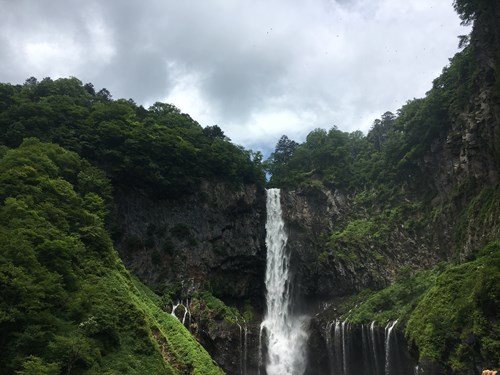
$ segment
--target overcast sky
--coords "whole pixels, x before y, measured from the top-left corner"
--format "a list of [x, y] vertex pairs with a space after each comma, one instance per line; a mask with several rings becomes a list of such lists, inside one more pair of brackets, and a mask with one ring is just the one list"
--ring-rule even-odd
[[409, 99], [423, 96], [451, 57], [457, 52], [458, 36], [470, 32], [462, 26], [449, 0], [127, 0], [0, 0], [0, 82], [22, 83], [30, 76], [55, 78], [72, 76], [94, 84], [96, 89], [107, 88], [115, 98], [131, 98], [147, 107], [156, 101], [172, 103], [191, 116], [203, 126], [218, 124], [234, 142], [268, 154], [282, 134], [301, 142], [309, 131], [318, 127], [330, 129], [334, 124], [344, 131], [368, 130], [374, 120], [387, 110], [394, 112]]

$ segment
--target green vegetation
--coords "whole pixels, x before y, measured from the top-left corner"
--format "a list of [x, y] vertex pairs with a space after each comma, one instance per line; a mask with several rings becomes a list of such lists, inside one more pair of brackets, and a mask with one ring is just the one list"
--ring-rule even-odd
[[498, 307], [500, 300], [498, 281], [500, 274], [500, 241], [494, 241], [480, 251], [476, 259], [460, 265], [441, 265], [432, 270], [416, 272], [413, 276], [410, 269], [403, 269], [395, 283], [387, 288], [377, 292], [365, 291], [353, 297], [346, 303], [345, 310], [357, 305], [343, 317], [353, 323], [367, 323], [374, 320], [382, 324], [397, 319], [406, 327], [406, 335], [412, 351], [422, 360], [431, 360], [442, 364], [456, 372], [473, 370], [478, 360], [483, 366], [493, 368], [500, 363], [500, 325], [498, 321]]
[[0, 84], [0, 144], [10, 147], [17, 147], [25, 137], [36, 137], [43, 141], [56, 143], [78, 154], [106, 172], [115, 187], [136, 186], [157, 197], [172, 199], [194, 191], [201, 179], [219, 179], [231, 183], [263, 183], [265, 177], [262, 171], [260, 153], [253, 153], [231, 143], [217, 125], [203, 128], [188, 115], [182, 113], [171, 104], [156, 103], [148, 109], [138, 106], [131, 100], [112, 100], [110, 94], [104, 89], [96, 93], [91, 83], [83, 85], [77, 78], [69, 78], [53, 80], [46, 78], [39, 82], [35, 78], [31, 78], [23, 85]]
[[[481, 74], [475, 60], [475, 45], [471, 44], [455, 55], [439, 77], [434, 80], [432, 88], [424, 98], [410, 100], [395, 113], [385, 112], [380, 119], [376, 119], [367, 135], [357, 131], [350, 133], [340, 131], [335, 126], [329, 130], [316, 129], [309, 133], [304, 143], [300, 144], [284, 136], [278, 142], [274, 152], [265, 163], [271, 176], [269, 185], [273, 187], [297, 187], [303, 185], [322, 185], [331, 189], [338, 189], [356, 194], [375, 192], [370, 203], [397, 203], [400, 198], [404, 196], [420, 200], [429, 201], [435, 196], [424, 156], [431, 153], [432, 145], [444, 140], [459, 114], [471, 107], [471, 99], [478, 91], [478, 82]], [[475, 17], [476, 9], [482, 5], [474, 4], [474, 11], [469, 10], [469, 1], [456, 1], [456, 7], [466, 18]], [[485, 0], [484, 4], [492, 1]]]
[[425, 98], [411, 100], [400, 109], [396, 115], [390, 112], [384, 113], [381, 118], [376, 120], [366, 136], [357, 131], [351, 133], [343, 132], [334, 127], [328, 131], [321, 129], [312, 130], [302, 145], [290, 140], [285, 136], [281, 138], [267, 163], [271, 178], [269, 185], [275, 187], [286, 187], [322, 183], [325, 187], [351, 191], [359, 193], [367, 189], [375, 189], [380, 201], [397, 198], [400, 194], [394, 194], [394, 186], [418, 193], [426, 186], [428, 176], [421, 167], [423, 156], [430, 151], [432, 143], [445, 136], [451, 125], [451, 119], [457, 112], [467, 106], [472, 93], [471, 86], [471, 49], [467, 47], [450, 61], [450, 65], [444, 69], [442, 75], [434, 81], [433, 86]]
[[[424, 99], [411, 100], [399, 110], [397, 116], [387, 111], [373, 126], [365, 137], [361, 132], [345, 133], [334, 127], [328, 131], [317, 129], [310, 133], [302, 145], [283, 137], [278, 143], [275, 151], [267, 162], [271, 176], [269, 186], [293, 188], [311, 187], [323, 190], [338, 190], [350, 194], [351, 213], [345, 222], [333, 232], [325, 234], [324, 246], [318, 254], [318, 262], [328, 265], [332, 260], [354, 265], [362, 259], [370, 258], [374, 262], [380, 264], [386, 261], [386, 249], [396, 236], [416, 237], [441, 218], [445, 211], [436, 209], [431, 203], [438, 193], [423, 158], [430, 153], [433, 142], [444, 140], [451, 126], [453, 116], [464, 107], [472, 92], [458, 93], [456, 88], [461, 87], [470, 60], [469, 51], [465, 50], [454, 58], [449, 67], [444, 70], [442, 76], [435, 80], [433, 88]], [[380, 279], [375, 270], [370, 270], [374, 279]]]
[[485, 367], [496, 367], [500, 361], [500, 325], [498, 319], [498, 308], [500, 301], [498, 283], [500, 272], [500, 242], [496, 241], [483, 248], [479, 256], [476, 260], [460, 265], [450, 267], [440, 274], [436, 282], [423, 297], [408, 321], [406, 333], [410, 343], [419, 353], [420, 358], [433, 360], [444, 363], [456, 371], [462, 371], [473, 369], [475, 362], [478, 358]]
[[0, 358], [3, 374], [20, 374], [98, 374], [179, 374], [183, 373], [204, 374], [221, 374], [209, 356], [177, 320], [161, 310], [159, 298], [129, 275], [118, 258], [105, 228], [110, 186], [104, 175], [76, 154], [53, 144], [43, 143], [36, 139], [26, 139], [19, 148], [7, 151], [0, 162], [0, 303]]
[[358, 306], [344, 317], [353, 323], [368, 323], [372, 321], [376, 321], [383, 324], [396, 319], [403, 323], [407, 321], [425, 292], [435, 283], [437, 276], [440, 272], [440, 268], [427, 271], [413, 272], [408, 267], [399, 272], [398, 280], [392, 285], [384, 289], [377, 292], [366, 290], [351, 298], [346, 304], [346, 309], [356, 305]]
[[210, 328], [215, 326], [219, 322], [223, 321], [230, 324], [242, 324], [246, 321], [244, 318], [235, 307], [229, 307], [222, 301], [214, 296], [209, 291], [204, 291], [193, 298], [193, 299], [190, 305], [190, 309], [192, 314], [198, 317], [202, 326], [205, 326]]
[[474, 197], [463, 211], [459, 219], [456, 233], [457, 243], [463, 246], [467, 246], [470, 238], [482, 238], [482, 245], [489, 240], [495, 239], [500, 237], [500, 189], [495, 187], [484, 187], [479, 194]]

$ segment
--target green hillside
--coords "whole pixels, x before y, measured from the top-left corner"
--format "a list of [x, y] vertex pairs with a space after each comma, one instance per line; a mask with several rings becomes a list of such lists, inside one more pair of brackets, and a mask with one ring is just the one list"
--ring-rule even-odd
[[74, 153], [54, 144], [43, 143], [36, 139], [27, 139], [18, 148], [6, 151], [0, 161], [0, 300], [0, 360], [3, 374], [19, 374], [125, 374], [222, 374], [221, 370], [213, 363], [210, 357], [178, 320], [162, 310], [160, 298], [150, 291], [125, 270], [113, 247], [105, 227], [111, 187], [104, 174]]

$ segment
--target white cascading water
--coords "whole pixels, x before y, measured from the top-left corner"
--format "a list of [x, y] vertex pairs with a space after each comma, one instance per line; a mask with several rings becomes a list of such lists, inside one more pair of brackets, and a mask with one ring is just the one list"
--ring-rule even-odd
[[[342, 339], [342, 344], [343, 352], [342, 350], [343, 364], [343, 374], [348, 374], [348, 366], [349, 364], [347, 359], [348, 357], [348, 348], [349, 350], [348, 341], [349, 337], [348, 336], [349, 325], [344, 320], [341, 325]], [[347, 327], [347, 333], [346, 330], [346, 325]]]
[[179, 302], [176, 303], [178, 304], [173, 304], [172, 307], [171, 315], [177, 319], [178, 319], [178, 318], [175, 313], [175, 311], [177, 308], [181, 303]]
[[385, 329], [385, 357], [386, 355], [385, 362], [385, 375], [390, 375], [391, 371], [391, 338], [393, 330], [396, 325], [398, 321], [399, 320], [394, 320], [396, 321], [390, 322], [388, 323]]
[[291, 297], [290, 292], [290, 284], [289, 255], [286, 251], [287, 236], [282, 215], [279, 189], [268, 189], [267, 194], [267, 211], [266, 234], [267, 258], [265, 283], [267, 291], [266, 299], [267, 311], [264, 320], [261, 325], [261, 332], [265, 329], [267, 336], [267, 356], [266, 371], [267, 375], [302, 375], [305, 370], [305, 346], [307, 339], [307, 333], [303, 327], [306, 321], [306, 317], [295, 317], [290, 314]]
[[[172, 310], [170, 314], [175, 318], [180, 321], [181, 321], [182, 325], [183, 325], [190, 330], [191, 322], [191, 313], [189, 307], [189, 300], [188, 298], [184, 304], [182, 301], [177, 301], [177, 303], [172, 305]], [[182, 321], [179, 319], [176, 313], [176, 309], [180, 306], [184, 306], [184, 312], [183, 316]], [[187, 326], [186, 323], [186, 318], [188, 318], [187, 322]]]
[[326, 324], [325, 335], [327, 351], [327, 354], [331, 371], [331, 373], [334, 373], [335, 360], [334, 356], [335, 350], [335, 346], [334, 338], [335, 338], [332, 334], [332, 327], [334, 327], [335, 321], [332, 321]]
[[378, 352], [376, 336], [375, 329], [375, 321], [371, 321], [373, 322], [370, 325], [370, 338], [371, 342], [372, 354], [374, 361], [376, 371], [377, 369], [377, 373], [378, 375], [379, 364], [379, 360], [377, 352]]

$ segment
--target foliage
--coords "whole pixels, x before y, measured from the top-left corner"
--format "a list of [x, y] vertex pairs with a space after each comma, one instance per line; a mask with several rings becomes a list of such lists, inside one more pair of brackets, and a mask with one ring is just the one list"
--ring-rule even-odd
[[346, 305], [346, 311], [350, 306], [357, 305], [343, 317], [352, 323], [367, 323], [373, 320], [383, 324], [389, 321], [398, 319], [401, 323], [406, 324], [406, 334], [411, 348], [421, 360], [430, 360], [439, 362], [455, 371], [473, 371], [477, 362], [493, 369], [500, 362], [500, 330], [498, 308], [500, 301], [497, 283], [500, 276], [500, 241], [494, 241], [482, 249], [475, 260], [456, 266], [442, 264], [432, 270], [414, 273], [408, 268], [401, 270], [397, 281], [387, 288], [377, 292], [365, 291], [351, 298]]
[[222, 318], [231, 322], [243, 322], [244, 320], [237, 309], [232, 307], [227, 306], [224, 302], [214, 296], [209, 292], [205, 291], [202, 296], [208, 308], [217, 315], [224, 317]]
[[362, 136], [360, 132], [356, 132], [349, 134], [341, 131], [334, 127], [328, 132], [322, 129], [313, 130], [307, 137], [306, 142], [300, 145], [284, 136], [279, 141], [271, 158], [267, 161], [271, 175], [270, 186], [280, 187], [300, 184], [309, 180], [320, 179], [325, 186], [348, 187], [351, 182], [351, 165], [362, 150]]
[[500, 188], [486, 186], [473, 198], [472, 198], [467, 206], [462, 212], [459, 218], [456, 230], [456, 241], [459, 246], [466, 246], [470, 238], [482, 238], [482, 246], [486, 241], [494, 239], [500, 236], [500, 225], [499, 221], [500, 215]]
[[439, 276], [436, 282], [423, 297], [409, 319], [406, 334], [411, 345], [419, 351], [420, 358], [438, 361], [446, 364], [456, 371], [472, 370], [478, 360], [486, 366], [497, 366], [500, 361], [500, 330], [498, 308], [500, 297], [498, 293], [498, 280], [500, 276], [500, 242], [496, 241], [484, 247], [480, 255], [476, 260], [460, 265], [450, 267]]
[[255, 154], [231, 143], [217, 125], [203, 128], [188, 115], [182, 113], [173, 105], [157, 102], [147, 110], [130, 100], [113, 100], [105, 88], [96, 94], [91, 84], [83, 85], [77, 78], [66, 78], [54, 80], [45, 77], [40, 83], [35, 78], [31, 78], [23, 85], [0, 84], [0, 143], [9, 147], [17, 147], [25, 137], [36, 137], [44, 141], [53, 142], [77, 153], [105, 171], [116, 187], [136, 186], [155, 196], [170, 199], [191, 192], [202, 179], [220, 179], [232, 183], [263, 183], [264, 177], [259, 159]]
[[[85, 160], [57, 145], [40, 142], [36, 139], [26, 139], [19, 148], [7, 151], [0, 161], [0, 335], [0, 360], [4, 374], [112, 373], [163, 374], [183, 373], [188, 368], [198, 374], [217, 374], [221, 373], [208, 356], [179, 322], [160, 309], [156, 303], [158, 298], [131, 278], [119, 260], [104, 226], [107, 214], [106, 203], [110, 189], [108, 180]], [[159, 342], [167, 341], [170, 355], [165, 357]]]
[[427, 271], [413, 272], [410, 268], [406, 268], [400, 271], [397, 281], [392, 285], [382, 290], [376, 292], [366, 291], [357, 296], [352, 297], [347, 303], [347, 305], [357, 305], [346, 317], [350, 322], [357, 323], [367, 323], [372, 321], [376, 321], [382, 324], [398, 319], [403, 324], [407, 321], [423, 295], [435, 281], [440, 271], [439, 267], [433, 270]]
[[453, 5], [462, 20], [464, 24], [469, 24], [473, 21], [476, 20], [479, 14], [483, 14], [491, 11], [494, 1], [488, 0], [454, 0]]
[[372, 127], [366, 136], [357, 131], [351, 133], [343, 132], [334, 127], [329, 130], [317, 129], [310, 132], [304, 143], [300, 144], [283, 136], [276, 145], [275, 151], [267, 161], [268, 171], [271, 175], [269, 186], [276, 187], [296, 187], [302, 184], [313, 184], [319, 182], [329, 188], [358, 193], [366, 189], [374, 189], [379, 192], [380, 200], [385, 200], [384, 193], [388, 191], [391, 196], [393, 186], [401, 186], [419, 195], [423, 191], [429, 191], [428, 175], [423, 158], [431, 149], [433, 143], [444, 138], [451, 127], [452, 118], [469, 105], [475, 82], [476, 68], [473, 62], [472, 46], [468, 46], [450, 60], [449, 66], [445, 67], [440, 77], [434, 80], [432, 89], [427, 93], [425, 98], [409, 100], [396, 114], [387, 112], [374, 122]]

